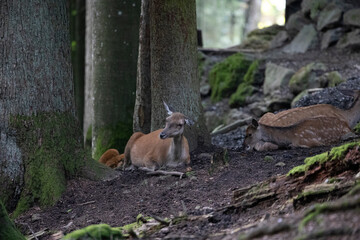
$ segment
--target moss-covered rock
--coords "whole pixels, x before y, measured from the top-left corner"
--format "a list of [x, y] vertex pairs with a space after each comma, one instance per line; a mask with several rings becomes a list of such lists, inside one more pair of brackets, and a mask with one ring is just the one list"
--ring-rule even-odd
[[66, 179], [73, 177], [84, 163], [85, 153], [83, 150], [81, 135], [82, 136], [78, 123], [75, 118], [71, 113], [43, 113], [38, 115], [28, 116], [12, 116], [10, 121], [12, 128], [16, 130], [17, 140], [23, 154], [23, 159], [25, 171], [24, 178], [24, 186], [21, 195], [21, 197], [13, 214], [14, 217], [26, 210], [36, 201], [41, 205], [52, 205], [61, 195], [66, 187]]
[[82, 229], [77, 230], [70, 233], [66, 235], [63, 239], [70, 240], [86, 240], [90, 239], [95, 240], [110, 240], [125, 239], [120, 229], [118, 228], [113, 228], [106, 224], [99, 224], [97, 225], [91, 225]]
[[299, 166], [295, 167], [288, 172], [287, 176], [291, 176], [299, 174], [303, 174], [315, 165], [320, 165], [328, 161], [338, 160], [343, 158], [348, 151], [356, 146], [360, 146], [360, 141], [356, 142], [353, 142], [342, 145], [341, 146], [332, 148], [329, 152], [327, 152], [313, 156], [314, 157], [309, 157], [304, 160], [304, 164]]
[[270, 43], [273, 39], [280, 31], [284, 30], [284, 26], [274, 25], [261, 29], [256, 29], [249, 33], [245, 40], [243, 42], [240, 46], [240, 48], [250, 49], [263, 50], [268, 49], [270, 45]]
[[0, 239], [13, 240], [22, 240], [26, 238], [18, 231], [13, 223], [9, 218], [6, 210], [1, 200], [0, 203]]
[[211, 97], [212, 101], [217, 102], [223, 98], [228, 97], [235, 91], [238, 86], [243, 80], [244, 77], [247, 72], [250, 65], [251, 65], [252, 61], [246, 59], [243, 54], [237, 53], [227, 58], [223, 61], [215, 65], [210, 72], [209, 78], [210, 82], [211, 90]]
[[246, 103], [246, 98], [252, 94], [253, 92], [254, 87], [252, 86], [255, 80], [255, 78], [259, 68], [259, 62], [260, 61], [256, 60], [250, 66], [247, 71], [247, 72], [244, 77], [243, 82], [238, 85], [236, 92], [232, 94], [230, 98], [229, 103], [231, 107], [237, 107], [242, 106]]
[[326, 71], [326, 67], [324, 64], [317, 62], [313, 62], [298, 70], [291, 78], [289, 82], [289, 87], [291, 91], [295, 94], [297, 94], [301, 92], [310, 87], [321, 87], [319, 82], [318, 84], [317, 80], [318, 76], [325, 71]]

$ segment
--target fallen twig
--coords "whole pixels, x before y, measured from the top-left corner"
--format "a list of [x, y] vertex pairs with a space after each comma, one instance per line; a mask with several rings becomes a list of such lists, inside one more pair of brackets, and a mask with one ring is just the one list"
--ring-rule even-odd
[[147, 169], [149, 168], [145, 168], [141, 167], [143, 168], [138, 168], [141, 170], [147, 172], [148, 175], [167, 175], [176, 176], [180, 177], [180, 179], [186, 176], [185, 173], [181, 172], [173, 171], [155, 170]]
[[77, 204], [79, 206], [87, 205], [95, 203], [97, 201], [88, 201], [88, 202]]
[[32, 234], [26, 237], [27, 240], [31, 240], [34, 239], [38, 240], [38, 236], [39, 237], [43, 235], [47, 232], [48, 229], [47, 228], [42, 230], [35, 233], [33, 231], [28, 224], [27, 224], [29, 228], [32, 233]]
[[252, 118], [248, 118], [244, 119], [238, 120], [230, 124], [220, 128], [221, 129], [215, 129], [211, 134], [211, 136], [214, 136], [220, 134], [226, 133], [235, 129], [242, 126], [246, 125], [250, 122]]

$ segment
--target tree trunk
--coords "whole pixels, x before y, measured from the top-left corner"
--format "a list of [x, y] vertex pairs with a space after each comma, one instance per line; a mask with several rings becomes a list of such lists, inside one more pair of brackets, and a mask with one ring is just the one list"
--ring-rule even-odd
[[196, 124], [190, 129], [186, 127], [185, 134], [188, 139], [191, 150], [195, 149], [199, 143], [209, 142], [209, 136], [204, 123], [200, 98], [199, 85], [199, 79], [197, 69], [197, 42], [196, 19], [196, 7], [195, 0], [186, 0], [182, 1], [172, 0], [165, 1], [159, 0], [154, 0], [150, 2], [150, 44], [151, 54], [150, 58], [151, 66], [151, 101], [152, 105], [151, 124], [151, 129], [154, 130], [164, 127], [166, 112], [163, 106], [163, 100], [170, 105], [177, 111], [181, 112], [191, 118]]
[[98, 159], [108, 148], [116, 148], [122, 152], [132, 132], [132, 119], [134, 107], [136, 83], [136, 70], [139, 34], [140, 0], [132, 1], [104, 0], [95, 0], [92, 10], [93, 19], [92, 34], [93, 76], [94, 102], [93, 141], [93, 158]]
[[246, 15], [246, 19], [244, 33], [244, 34], [242, 35], [247, 36], [247, 34], [253, 30], [257, 29], [258, 22], [260, 21], [261, 15], [261, 6], [262, 0], [250, 0], [248, 4], [248, 9]]
[[25, 240], [25, 236], [24, 238], [21, 233], [16, 228], [12, 221], [10, 220], [6, 210], [1, 200], [0, 201], [0, 239], [9, 240]]
[[[81, 162], [78, 153], [78, 140], [81, 135], [75, 115], [74, 100], [70, 53], [69, 23], [66, 6], [66, 0], [57, 1], [47, 0], [40, 2], [36, 0], [25, 1], [5, 0], [0, 2], [0, 56], [0, 123], [0, 183], [0, 198], [10, 210], [17, 204], [17, 213], [24, 211], [34, 200], [46, 205], [53, 203], [65, 189], [67, 177], [73, 175]], [[17, 203], [21, 195], [20, 203]]]
[[81, 125], [83, 123], [84, 109], [84, 87], [85, 55], [85, 0], [71, 0], [71, 7], [70, 11], [71, 19], [70, 17], [71, 26], [72, 62], [73, 66], [74, 86], [75, 96], [76, 111], [79, 122]]
[[151, 130], [151, 80], [150, 57], [150, 29], [149, 22], [150, 18], [149, 13], [149, 0], [143, 0], [141, 4], [140, 28], [139, 35], [139, 49], [137, 71], [136, 97], [134, 113], [133, 120], [133, 126], [134, 132], [138, 132], [149, 133]]
[[93, 78], [92, 69], [93, 65], [92, 56], [92, 36], [93, 18], [92, 14], [95, 13], [92, 11], [94, 2], [87, 0], [85, 4], [86, 4], [86, 20], [85, 43], [85, 84], [84, 109], [83, 130], [85, 146], [91, 149], [92, 147], [92, 133], [93, 109]]

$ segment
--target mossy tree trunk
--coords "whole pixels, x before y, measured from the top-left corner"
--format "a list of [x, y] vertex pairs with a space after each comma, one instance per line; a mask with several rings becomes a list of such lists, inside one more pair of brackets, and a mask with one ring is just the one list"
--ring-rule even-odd
[[140, 0], [127, 1], [109, 0], [94, 0], [90, 7], [91, 14], [93, 18], [92, 25], [92, 51], [93, 61], [92, 69], [94, 104], [94, 112], [92, 136], [93, 158], [98, 159], [108, 148], [115, 148], [122, 152], [128, 140], [132, 133], [132, 120], [135, 98], [137, 54], [138, 50], [140, 5]]
[[0, 198], [8, 209], [12, 210], [17, 206], [16, 214], [24, 210], [34, 202], [46, 205], [53, 203], [65, 189], [67, 178], [73, 176], [80, 165], [84, 156], [80, 156], [81, 142], [81, 134], [77, 120], [75, 116], [73, 83], [72, 78], [68, 13], [65, 0], [54, 1], [50, 0], [45, 0], [40, 3], [38, 0], [21, 1], [13, 0], [5, 0], [0, 2], [0, 56], [0, 167]]
[[209, 135], [206, 129], [203, 118], [199, 87], [199, 79], [197, 69], [197, 42], [196, 19], [196, 5], [195, 0], [186, 0], [182, 1], [172, 0], [165, 1], [159, 0], [150, 1], [150, 38], [151, 88], [151, 102], [152, 106], [151, 115], [151, 129], [154, 130], [164, 127], [166, 112], [163, 106], [163, 101], [165, 101], [176, 110], [183, 113], [195, 121], [195, 125], [190, 128], [186, 127], [185, 134], [189, 141], [190, 149], [195, 149], [199, 143], [209, 143]]
[[16, 228], [12, 221], [10, 220], [6, 210], [1, 200], [0, 201], [0, 239], [13, 240], [25, 240], [25, 238]]

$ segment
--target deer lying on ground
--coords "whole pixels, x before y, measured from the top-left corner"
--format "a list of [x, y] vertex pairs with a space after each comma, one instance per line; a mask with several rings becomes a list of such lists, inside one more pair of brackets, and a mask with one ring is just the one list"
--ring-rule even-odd
[[320, 104], [311, 106], [295, 108], [280, 112], [276, 114], [268, 113], [261, 117], [259, 121], [253, 120], [247, 129], [244, 144], [247, 150], [254, 150], [261, 151], [274, 150], [283, 147], [302, 147], [306, 148], [327, 145], [346, 138], [352, 133], [352, 129], [360, 119], [360, 91], [356, 90], [354, 96], [354, 102], [351, 108], [347, 110], [340, 109], [328, 104]]
[[109, 149], [100, 157], [99, 162], [111, 168], [115, 168], [123, 166], [124, 162], [124, 154], [119, 154], [118, 150], [114, 149]]
[[189, 167], [190, 161], [189, 147], [187, 139], [183, 134], [185, 124], [190, 125], [194, 124], [190, 119], [183, 114], [178, 112], [173, 112], [165, 102], [164, 103], [165, 108], [169, 116], [166, 119], [166, 125], [164, 129], [160, 129], [147, 134], [139, 132], [134, 133], [129, 140], [125, 148], [125, 160], [126, 164], [132, 163], [132, 166], [141, 168], [145, 170], [147, 169], [153, 171], [161, 167], [166, 166], [174, 167], [185, 164]]

